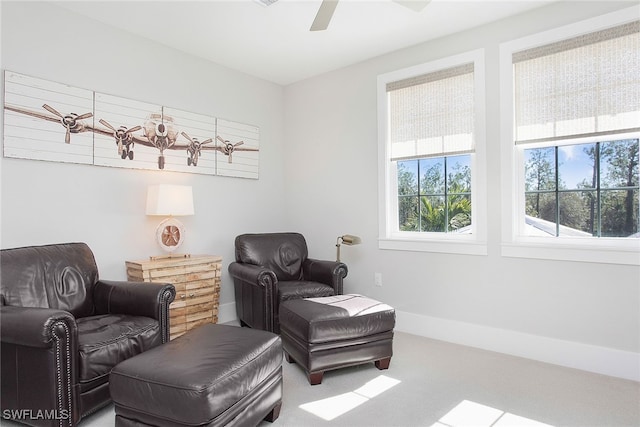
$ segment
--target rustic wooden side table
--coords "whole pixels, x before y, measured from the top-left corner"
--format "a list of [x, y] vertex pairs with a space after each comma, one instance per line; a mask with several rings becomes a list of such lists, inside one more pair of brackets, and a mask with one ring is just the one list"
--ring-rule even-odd
[[220, 291], [222, 258], [218, 256], [204, 255], [186, 255], [181, 257], [164, 258], [160, 257], [137, 261], [126, 261], [127, 275], [129, 281], [172, 283], [176, 289], [176, 298], [170, 306], [170, 338], [173, 339], [184, 334], [195, 327], [207, 323], [217, 323]]

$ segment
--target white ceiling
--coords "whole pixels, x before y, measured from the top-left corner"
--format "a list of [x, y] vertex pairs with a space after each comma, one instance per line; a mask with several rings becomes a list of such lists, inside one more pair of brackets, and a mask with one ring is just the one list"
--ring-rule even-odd
[[390, 0], [340, 0], [327, 30], [315, 32], [308, 31], [322, 0], [280, 0], [269, 6], [263, 6], [255, 0], [201, 1], [102, 1], [84, 0], [59, 2], [54, 3], [80, 14], [160, 43], [233, 69], [283, 85], [292, 83], [412, 45], [481, 25], [545, 5], [556, 0], [433, 0], [419, 13]]

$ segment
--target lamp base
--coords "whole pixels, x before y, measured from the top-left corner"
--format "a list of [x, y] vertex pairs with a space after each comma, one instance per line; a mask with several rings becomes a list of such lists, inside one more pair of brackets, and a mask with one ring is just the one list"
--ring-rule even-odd
[[184, 226], [180, 221], [173, 217], [169, 217], [162, 221], [158, 226], [156, 230], [156, 238], [158, 243], [164, 250], [170, 254], [174, 253], [175, 250], [183, 244], [185, 236], [185, 230]]

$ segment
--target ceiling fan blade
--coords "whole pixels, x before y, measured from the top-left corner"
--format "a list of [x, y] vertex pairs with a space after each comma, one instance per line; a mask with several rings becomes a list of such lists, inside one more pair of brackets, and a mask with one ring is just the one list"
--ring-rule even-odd
[[338, 0], [323, 0], [311, 27], [309, 31], [319, 31], [326, 30], [329, 24], [338, 2]]
[[416, 12], [420, 12], [421, 11], [429, 4], [431, 0], [392, 0], [395, 2], [412, 10]]

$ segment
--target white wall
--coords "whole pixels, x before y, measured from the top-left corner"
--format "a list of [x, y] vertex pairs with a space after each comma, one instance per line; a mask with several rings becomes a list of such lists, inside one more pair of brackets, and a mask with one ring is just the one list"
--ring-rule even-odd
[[[499, 85], [498, 64], [500, 43], [618, 9], [635, 3], [582, 2], [553, 5], [476, 29], [412, 47], [289, 86], [285, 90], [286, 176], [296, 178], [286, 180], [287, 206], [291, 227], [305, 233], [313, 256], [335, 257], [335, 237], [347, 233], [363, 237], [363, 245], [342, 248], [341, 257], [350, 267], [344, 292], [364, 293], [393, 305], [398, 312], [398, 328], [414, 333], [614, 375], [640, 380], [640, 268], [632, 266], [505, 258], [500, 253], [501, 238]], [[378, 246], [377, 189], [377, 129], [376, 78], [380, 74], [473, 50], [484, 47], [486, 54], [486, 94], [488, 178], [488, 256], [472, 256], [380, 250]], [[382, 273], [383, 287], [374, 287], [374, 272]]]
[[102, 278], [126, 279], [124, 261], [163, 253], [155, 241], [155, 229], [161, 218], [145, 216], [146, 189], [149, 184], [170, 183], [193, 185], [196, 216], [181, 218], [187, 230], [184, 252], [214, 254], [224, 256], [221, 304], [234, 302], [233, 288], [227, 273], [227, 265], [233, 257], [233, 239], [242, 232], [265, 231], [284, 228], [283, 121], [283, 90], [281, 86], [266, 82], [184, 54], [87, 19], [47, 3], [23, 2], [1, 2], [2, 32], [2, 69], [119, 96], [260, 126], [260, 180], [252, 180], [160, 171], [147, 171], [0, 158], [1, 194], [1, 244], [2, 248], [70, 241], [85, 241], [93, 248]]

